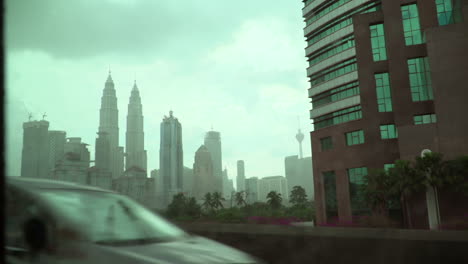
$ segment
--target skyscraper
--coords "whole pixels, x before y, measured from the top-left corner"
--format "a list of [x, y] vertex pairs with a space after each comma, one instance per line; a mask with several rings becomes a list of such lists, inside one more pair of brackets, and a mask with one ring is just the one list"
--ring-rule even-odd
[[58, 161], [62, 160], [64, 157], [64, 151], [66, 140], [66, 132], [64, 131], [50, 131], [48, 132], [49, 142], [49, 168], [48, 170], [49, 172], [54, 169]]
[[204, 141], [205, 146], [211, 154], [213, 165], [213, 172], [215, 176], [216, 180], [216, 190], [221, 193], [223, 192], [222, 166], [222, 152], [220, 132], [214, 131], [210, 131], [206, 133]]
[[[315, 190], [315, 203], [318, 224], [326, 223], [328, 219], [336, 217], [344, 221], [351, 220], [353, 215], [368, 213], [369, 209], [362, 201], [363, 195], [359, 186], [370, 169], [381, 169], [391, 167], [397, 159], [412, 159], [426, 149], [442, 152], [447, 159], [468, 153], [468, 119], [462, 113], [468, 113], [466, 81], [468, 74], [468, 34], [467, 30], [468, 0], [439, 0], [409, 1], [379, 0], [357, 1], [330, 0], [326, 1], [304, 1], [303, 15], [306, 25], [303, 32], [308, 45], [305, 49], [309, 64], [307, 71], [310, 83], [308, 92], [313, 108], [309, 113], [315, 127], [311, 137]], [[425, 228], [428, 224], [423, 221], [426, 210], [418, 210], [404, 215], [405, 220], [412, 218], [413, 227]], [[417, 208], [424, 208], [426, 204], [419, 204]], [[450, 210], [444, 210], [447, 215]]]
[[88, 171], [90, 163], [90, 154], [87, 148], [87, 144], [82, 142], [80, 137], [74, 137], [72, 138], [68, 138], [65, 144], [64, 150], [65, 154], [63, 159], [58, 162], [57, 165], [53, 171], [52, 176], [53, 179], [63, 181], [67, 181], [82, 184], [88, 184]]
[[203, 199], [204, 195], [209, 192], [211, 193], [217, 191], [216, 180], [213, 171], [213, 163], [211, 158], [211, 154], [203, 144], [195, 153], [195, 158], [193, 166], [194, 183], [193, 188], [193, 196], [199, 200]]
[[245, 191], [245, 165], [243, 160], [238, 160], [237, 163], [237, 177], [236, 181], [237, 185], [237, 192]]
[[173, 117], [173, 111], [169, 111], [169, 117], [165, 116], [161, 124], [160, 129], [160, 167], [159, 174], [163, 181], [164, 203], [167, 206], [171, 201], [173, 195], [183, 191], [183, 159], [182, 136], [182, 128], [177, 118]]
[[98, 132], [106, 132], [108, 137], [110, 148], [110, 170], [112, 173], [112, 177], [115, 178], [120, 177], [123, 171], [123, 148], [119, 147], [119, 137], [118, 114], [117, 101], [116, 92], [114, 88], [114, 83], [111, 76], [110, 71], [108, 77], [105, 83], [105, 87], [103, 91], [103, 95], [101, 99], [100, 117], [99, 122], [99, 127]]
[[267, 200], [267, 196], [269, 192], [274, 191], [280, 194], [281, 194], [283, 204], [287, 204], [289, 200], [288, 188], [288, 184], [286, 178], [282, 176], [270, 176], [268, 177], [264, 177], [258, 180], [258, 200], [264, 202], [268, 201]]
[[300, 186], [305, 189], [307, 195], [309, 200], [314, 200], [314, 187], [312, 168], [312, 157], [300, 158], [299, 159], [298, 155], [294, 155], [286, 157], [284, 162], [285, 166], [285, 174], [288, 184], [288, 188], [289, 194], [294, 186]]
[[49, 122], [44, 120], [39, 121], [31, 121], [23, 123], [23, 144], [21, 166], [21, 177], [43, 178], [47, 178], [49, 174], [49, 136], [48, 132]]
[[132, 89], [130, 98], [128, 106], [127, 125], [126, 140], [126, 160], [125, 165], [126, 169], [136, 167], [146, 171], [147, 169], [147, 154], [144, 148], [144, 138], [142, 106], [141, 101], [140, 95], [135, 81], [134, 85]]
[[96, 138], [95, 151], [95, 165], [96, 169], [98, 169], [102, 171], [109, 171], [110, 173], [110, 160], [111, 156], [110, 145], [108, 134], [107, 132], [98, 132], [98, 138]]

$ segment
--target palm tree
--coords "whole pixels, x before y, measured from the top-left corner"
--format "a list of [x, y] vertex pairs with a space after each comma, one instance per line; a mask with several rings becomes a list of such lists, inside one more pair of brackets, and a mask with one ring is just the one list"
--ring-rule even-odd
[[246, 204], [245, 197], [244, 199], [245, 192], [243, 191], [239, 192], [237, 192], [235, 193], [235, 197], [236, 205], [239, 206], [245, 206]]
[[266, 199], [267, 197], [267, 202], [273, 209], [277, 209], [281, 207], [282, 203], [282, 199], [281, 194], [276, 192], [277, 191], [271, 191], [267, 194]]
[[204, 203], [202, 204], [203, 208], [207, 211], [212, 211], [214, 209], [213, 202], [213, 198], [212, 194], [208, 192], [208, 193], [205, 194], [204, 199]]
[[223, 208], [224, 208], [222, 201], [225, 201], [225, 198], [222, 197], [221, 193], [217, 192], [214, 192], [212, 196], [212, 204], [214, 209]]

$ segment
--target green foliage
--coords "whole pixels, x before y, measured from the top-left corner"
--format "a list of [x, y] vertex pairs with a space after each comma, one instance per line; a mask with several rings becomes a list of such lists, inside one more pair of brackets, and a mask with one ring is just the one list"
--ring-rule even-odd
[[266, 199], [267, 197], [267, 204], [269, 204], [273, 209], [277, 209], [281, 208], [282, 204], [282, 199], [281, 194], [276, 192], [277, 191], [271, 191], [267, 194]]
[[236, 205], [240, 207], [245, 206], [246, 204], [245, 197], [244, 199], [245, 193], [244, 191], [240, 191], [242, 192], [237, 192], [235, 193], [235, 197], [234, 197]]
[[224, 207], [222, 203], [226, 199], [222, 197], [221, 193], [217, 192], [214, 192], [212, 196], [212, 202], [214, 209], [224, 208]]
[[188, 198], [182, 193], [173, 196], [173, 201], [169, 204], [165, 215], [170, 218], [177, 219], [191, 220], [198, 219], [201, 213], [201, 207], [197, 203], [195, 197]]
[[307, 203], [307, 196], [305, 190], [305, 189], [300, 186], [294, 186], [292, 190], [291, 189], [290, 199], [290, 203], [297, 207], [306, 207]]

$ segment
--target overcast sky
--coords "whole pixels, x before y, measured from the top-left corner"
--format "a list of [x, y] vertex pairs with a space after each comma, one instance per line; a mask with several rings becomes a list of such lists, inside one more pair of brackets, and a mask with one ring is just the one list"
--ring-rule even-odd
[[141, 94], [144, 114], [145, 146], [148, 152], [148, 169], [159, 168], [159, 128], [163, 117], [171, 109], [182, 124], [183, 136], [184, 166], [193, 167], [195, 152], [203, 142], [204, 134], [212, 127], [222, 135], [223, 167], [227, 167], [230, 179], [236, 177], [236, 160], [245, 159], [247, 177], [284, 175], [284, 157], [299, 153], [295, 136], [298, 126], [297, 116], [306, 135], [303, 143], [305, 157], [311, 154], [309, 132], [312, 128], [308, 115], [310, 101], [307, 96], [306, 59], [304, 55], [303, 21], [301, 15], [303, 4], [301, 0], [191, 0], [185, 1], [163, 0], [44, 0], [38, 1], [10, 0], [6, 2], [7, 108], [7, 169], [9, 175], [20, 175], [22, 140], [22, 123], [26, 121], [29, 111], [39, 120], [45, 111], [51, 130], [65, 130], [68, 137], [82, 137], [84, 142], [88, 143], [92, 158], [99, 117], [100, 100], [110, 66], [117, 93], [119, 112], [120, 144], [124, 147], [127, 107], [130, 93], [135, 77]]

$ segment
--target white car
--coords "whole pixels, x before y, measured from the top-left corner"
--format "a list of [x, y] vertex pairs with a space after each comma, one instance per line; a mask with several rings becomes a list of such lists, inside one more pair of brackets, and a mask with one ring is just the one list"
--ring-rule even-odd
[[118, 264], [122, 263], [142, 264], [229, 263], [262, 263], [261, 261], [240, 251], [214, 241], [187, 233], [127, 197], [113, 192], [86, 186], [49, 180], [29, 179], [17, 177], [7, 177], [7, 212], [6, 243], [7, 263], [46, 263], [50, 264], [61, 263], [81, 263]]

